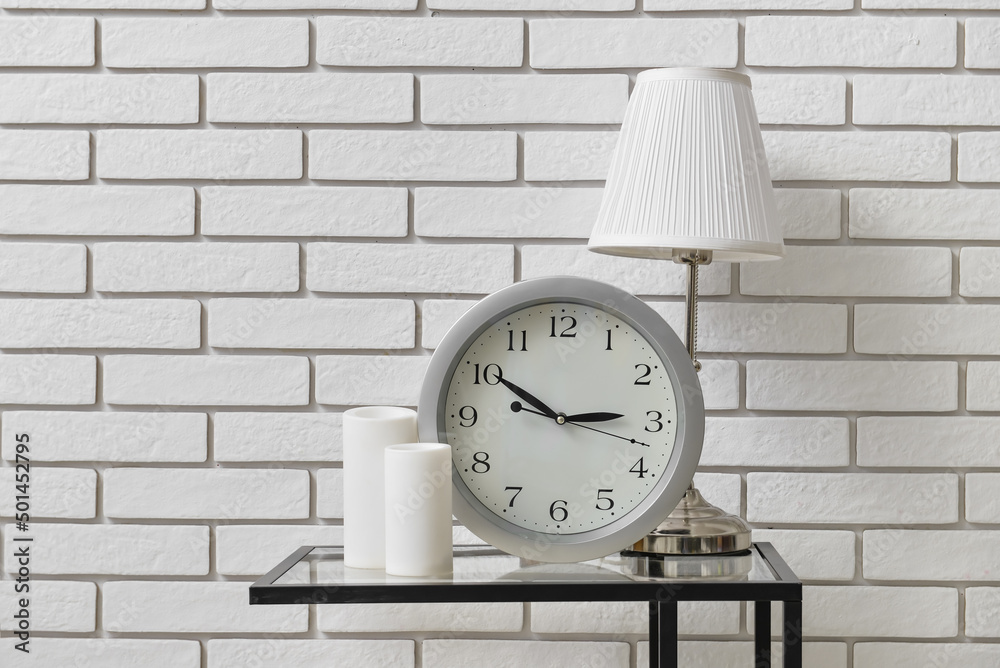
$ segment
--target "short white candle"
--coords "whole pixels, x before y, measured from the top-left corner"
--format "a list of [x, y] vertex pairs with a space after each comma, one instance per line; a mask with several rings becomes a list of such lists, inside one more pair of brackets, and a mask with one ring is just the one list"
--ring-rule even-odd
[[385, 566], [384, 452], [386, 446], [403, 443], [410, 443], [417, 440], [417, 413], [411, 409], [385, 406], [353, 408], [344, 412], [343, 419], [344, 509], [344, 564], [356, 568], [381, 569]]
[[452, 474], [451, 451], [449, 445], [432, 443], [413, 443], [386, 448], [385, 477], [386, 572], [391, 575], [406, 576], [431, 576], [449, 573], [452, 569]]

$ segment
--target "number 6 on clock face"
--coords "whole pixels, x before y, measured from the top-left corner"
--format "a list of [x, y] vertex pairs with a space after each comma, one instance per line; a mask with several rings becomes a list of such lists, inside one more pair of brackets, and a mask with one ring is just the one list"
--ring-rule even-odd
[[475, 534], [505, 551], [536, 560], [562, 562], [591, 559], [624, 549], [654, 528], [677, 504], [692, 476], [700, 454], [704, 423], [701, 389], [684, 346], [663, 320], [644, 303], [615, 287], [585, 279], [558, 277], [521, 282], [483, 299], [456, 323], [433, 355], [421, 393], [419, 409], [420, 440], [445, 442], [452, 446], [455, 516]]

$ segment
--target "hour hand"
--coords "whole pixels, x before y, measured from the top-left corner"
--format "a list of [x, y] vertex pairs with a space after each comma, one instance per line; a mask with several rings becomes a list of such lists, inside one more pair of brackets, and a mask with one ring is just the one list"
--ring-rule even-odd
[[607, 412], [590, 412], [566, 416], [566, 422], [604, 422], [614, 420], [625, 416], [622, 414]]
[[541, 401], [523, 389], [500, 376], [499, 381], [517, 396], [541, 412], [547, 417], [552, 419], [556, 419], [558, 414]]

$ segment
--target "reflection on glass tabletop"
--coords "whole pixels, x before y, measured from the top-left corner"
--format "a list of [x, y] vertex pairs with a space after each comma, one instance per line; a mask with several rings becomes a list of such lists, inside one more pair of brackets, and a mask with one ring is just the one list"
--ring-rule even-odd
[[646, 601], [657, 604], [687, 600], [802, 601], [802, 584], [770, 543], [756, 543], [745, 554], [656, 558], [623, 553], [581, 563], [546, 563], [530, 561], [488, 547], [455, 546], [454, 572], [438, 577], [404, 577], [388, 575], [383, 571], [344, 567], [342, 547], [301, 547], [249, 587], [249, 602], [253, 605], [440, 602], [625, 601]]
[[320, 586], [453, 584], [522, 583], [536, 584], [557, 583], [662, 582], [667, 581], [687, 582], [718, 581], [774, 582], [779, 579], [756, 548], [742, 554], [710, 557], [668, 557], [664, 559], [616, 554], [590, 561], [570, 564], [534, 562], [510, 555], [490, 547], [455, 547], [454, 572], [442, 577], [404, 577], [387, 575], [385, 571], [344, 567], [342, 547], [313, 547], [271, 582], [260, 581], [259, 585], [287, 586], [308, 585]]

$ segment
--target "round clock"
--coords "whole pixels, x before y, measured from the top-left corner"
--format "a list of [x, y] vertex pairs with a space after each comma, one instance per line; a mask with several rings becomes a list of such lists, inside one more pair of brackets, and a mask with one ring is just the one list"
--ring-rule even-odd
[[512, 554], [539, 561], [570, 562], [598, 558], [626, 548], [656, 527], [674, 508], [692, 479], [701, 451], [704, 428], [704, 408], [700, 384], [685, 347], [661, 317], [639, 299], [615, 287], [594, 280], [554, 276], [517, 283], [484, 298], [463, 315], [449, 331], [431, 358], [419, 399], [418, 422], [421, 440], [452, 445], [454, 515], [471, 531], [490, 544]]

